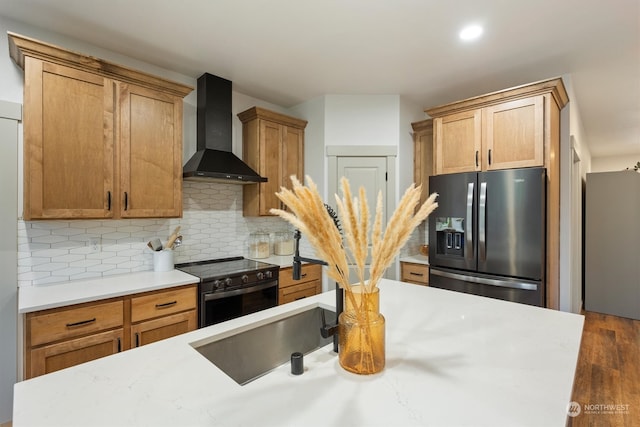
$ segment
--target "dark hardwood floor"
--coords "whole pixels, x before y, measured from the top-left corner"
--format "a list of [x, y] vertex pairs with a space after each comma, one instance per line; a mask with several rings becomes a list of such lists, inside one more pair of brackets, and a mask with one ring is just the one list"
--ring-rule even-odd
[[584, 312], [585, 320], [572, 397], [572, 401], [580, 404], [580, 412], [577, 416], [568, 418], [568, 425], [572, 427], [581, 426], [618, 426], [631, 427], [640, 426], [640, 321], [626, 318], [592, 312]]

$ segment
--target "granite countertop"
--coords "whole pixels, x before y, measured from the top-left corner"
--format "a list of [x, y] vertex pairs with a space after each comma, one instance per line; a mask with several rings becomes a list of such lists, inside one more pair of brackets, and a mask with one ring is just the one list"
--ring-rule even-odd
[[334, 292], [329, 292], [266, 310], [124, 352], [18, 383], [14, 387], [13, 426], [171, 426], [313, 426], [376, 425], [380, 426], [457, 425], [514, 426], [565, 425], [583, 327], [583, 316], [428, 287], [420, 287], [384, 279], [381, 283], [381, 311], [386, 318], [386, 367], [380, 374], [359, 377], [340, 368], [331, 344], [305, 356], [305, 373], [293, 377], [288, 363], [241, 387], [194, 349], [192, 344], [208, 342], [317, 306], [331, 308], [334, 303]]
[[109, 276], [93, 279], [72, 281], [58, 284], [26, 286], [18, 288], [18, 310], [19, 314], [110, 298], [190, 284], [199, 283], [199, 278], [177, 270], [172, 270], [167, 272], [160, 272], [148, 271]]

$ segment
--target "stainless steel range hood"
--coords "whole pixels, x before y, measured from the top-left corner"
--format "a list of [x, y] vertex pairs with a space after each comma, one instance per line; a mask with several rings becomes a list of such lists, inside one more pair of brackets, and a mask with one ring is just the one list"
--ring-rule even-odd
[[254, 184], [260, 182], [266, 182], [267, 178], [262, 177], [240, 159], [232, 153], [232, 82], [228, 80], [206, 73], [197, 80], [197, 151], [183, 167], [183, 179], [191, 180], [228, 183], [235, 184]]

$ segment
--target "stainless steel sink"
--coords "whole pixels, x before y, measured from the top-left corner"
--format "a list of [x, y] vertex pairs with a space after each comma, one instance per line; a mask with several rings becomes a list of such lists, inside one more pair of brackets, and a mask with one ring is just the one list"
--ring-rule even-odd
[[335, 312], [317, 306], [307, 310], [289, 315], [274, 317], [274, 320], [251, 329], [242, 331], [222, 339], [204, 344], [196, 343], [192, 344], [195, 349], [239, 384], [244, 385], [253, 380], [290, 361], [291, 353], [298, 352], [307, 354], [332, 342], [332, 338], [322, 338], [320, 332], [323, 322], [323, 313], [326, 322], [330, 324], [335, 322]]

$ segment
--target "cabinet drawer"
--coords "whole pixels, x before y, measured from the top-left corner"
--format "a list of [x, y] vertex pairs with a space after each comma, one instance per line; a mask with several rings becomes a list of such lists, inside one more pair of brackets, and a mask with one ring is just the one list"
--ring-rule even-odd
[[428, 284], [429, 268], [428, 266], [422, 264], [406, 263], [402, 263], [402, 276], [401, 280], [406, 282], [410, 282], [424, 284]]
[[30, 332], [29, 343], [31, 347], [60, 340], [89, 334], [123, 325], [123, 301], [117, 301], [106, 303], [89, 305], [51, 312], [37, 312], [26, 318], [29, 323], [28, 330]]
[[301, 270], [301, 280], [293, 280], [292, 273], [292, 267], [282, 268], [279, 273], [279, 287], [280, 289], [310, 281], [315, 280], [320, 280], [322, 273], [322, 269], [320, 265], [312, 264], [303, 264]]
[[319, 291], [321, 284], [322, 283], [319, 280], [313, 281], [287, 287], [283, 289], [280, 289], [279, 296], [279, 305], [285, 304], [290, 302], [311, 296], [316, 295]]
[[197, 288], [196, 284], [191, 286], [175, 289], [168, 291], [163, 291], [131, 298], [131, 322], [133, 323], [153, 318], [172, 314], [196, 308], [197, 304], [197, 297], [196, 299]]

